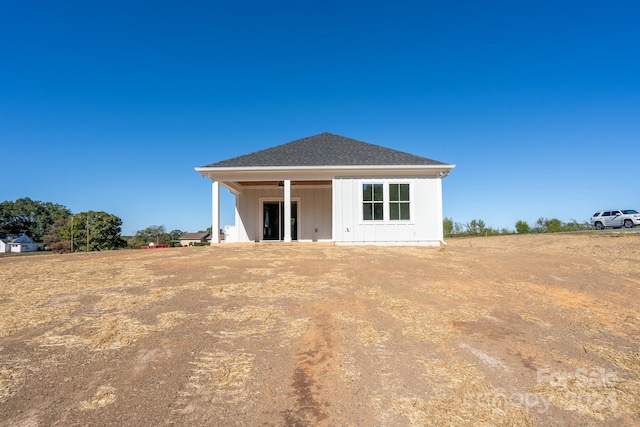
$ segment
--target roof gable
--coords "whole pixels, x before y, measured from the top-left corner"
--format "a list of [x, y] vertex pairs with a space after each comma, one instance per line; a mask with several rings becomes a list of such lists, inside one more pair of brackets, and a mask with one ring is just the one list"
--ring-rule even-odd
[[203, 168], [265, 167], [326, 166], [413, 166], [438, 165], [447, 165], [442, 162], [341, 136], [326, 132], [317, 135], [304, 138], [270, 148], [203, 166]]
[[18, 234], [6, 234], [0, 233], [0, 240], [1, 240], [6, 243], [34, 243], [34, 241], [28, 236], [24, 233]]

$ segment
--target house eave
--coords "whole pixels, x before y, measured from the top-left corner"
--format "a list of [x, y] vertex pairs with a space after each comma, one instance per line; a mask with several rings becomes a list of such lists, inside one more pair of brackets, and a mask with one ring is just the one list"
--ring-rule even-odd
[[194, 169], [200, 174], [215, 180], [234, 181], [250, 180], [255, 178], [266, 179], [270, 178], [277, 179], [289, 178], [294, 179], [315, 179], [332, 178], [344, 176], [427, 176], [446, 177], [455, 166], [451, 164], [441, 164], [437, 165], [406, 165], [342, 166], [293, 166], [239, 167], [199, 167]]

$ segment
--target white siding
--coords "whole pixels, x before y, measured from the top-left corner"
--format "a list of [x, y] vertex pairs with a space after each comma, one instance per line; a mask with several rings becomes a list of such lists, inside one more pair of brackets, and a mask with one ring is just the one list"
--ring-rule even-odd
[[[313, 241], [332, 240], [332, 203], [331, 188], [327, 187], [314, 186], [302, 187], [292, 186], [291, 193], [292, 201], [298, 201], [298, 240], [305, 241]], [[258, 241], [262, 239], [262, 226], [261, 222], [262, 200], [284, 200], [284, 188], [260, 188], [258, 189], [246, 189], [236, 196], [236, 218], [235, 222], [239, 242], [245, 242]]]
[[[349, 243], [358, 244], [362, 243], [395, 244], [438, 244], [443, 240], [442, 217], [442, 192], [441, 179], [436, 177], [371, 178], [348, 177], [334, 179], [334, 188], [336, 204], [334, 238], [337, 243]], [[411, 187], [411, 220], [406, 222], [388, 220], [388, 211], [385, 207], [385, 222], [362, 221], [362, 183], [373, 183], [409, 183]], [[389, 195], [385, 193], [385, 206]]]
[[[442, 179], [437, 177], [396, 177], [392, 178], [360, 177], [338, 177], [333, 179], [332, 188], [321, 186], [293, 186], [291, 190], [292, 200], [298, 202], [298, 241], [333, 241], [344, 244], [387, 244], [438, 245], [443, 239], [442, 216]], [[236, 196], [236, 218], [235, 222], [238, 242], [247, 242], [260, 241], [262, 237], [262, 202], [267, 201], [284, 200], [284, 189], [281, 187], [265, 188], [243, 189], [242, 193]], [[385, 183], [385, 222], [362, 221], [362, 183]], [[403, 221], [389, 221], [387, 183], [409, 183], [411, 195], [411, 220]], [[331, 211], [335, 202], [335, 211]]]
[[15, 244], [11, 244], [11, 252], [21, 253], [24, 252], [34, 252], [38, 250], [38, 246], [40, 246], [36, 243], [17, 243]]

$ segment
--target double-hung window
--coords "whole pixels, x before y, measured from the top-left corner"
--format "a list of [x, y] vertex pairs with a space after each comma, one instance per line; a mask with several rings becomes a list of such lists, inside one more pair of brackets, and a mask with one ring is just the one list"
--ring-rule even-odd
[[362, 219], [365, 221], [409, 221], [411, 218], [411, 206], [410, 183], [362, 183], [362, 206], [363, 212]]
[[389, 186], [389, 214], [390, 220], [410, 220], [410, 203], [409, 184], [403, 184], [391, 183]]
[[380, 221], [384, 220], [384, 214], [383, 216], [384, 208], [383, 184], [371, 183], [366, 183], [362, 185], [363, 195], [363, 220], [368, 221]]

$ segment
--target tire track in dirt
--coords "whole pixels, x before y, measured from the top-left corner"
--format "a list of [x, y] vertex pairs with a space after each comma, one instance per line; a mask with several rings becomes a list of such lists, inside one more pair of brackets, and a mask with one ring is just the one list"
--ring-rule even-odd
[[321, 396], [323, 388], [321, 384], [332, 380], [326, 376], [330, 371], [330, 365], [336, 354], [331, 334], [332, 327], [329, 323], [329, 315], [321, 314], [316, 320], [314, 328], [307, 332], [303, 339], [303, 349], [298, 354], [297, 366], [294, 372], [291, 385], [296, 402], [294, 407], [282, 413], [286, 426], [296, 427], [301, 426], [326, 424], [328, 417], [327, 408], [330, 404]]

